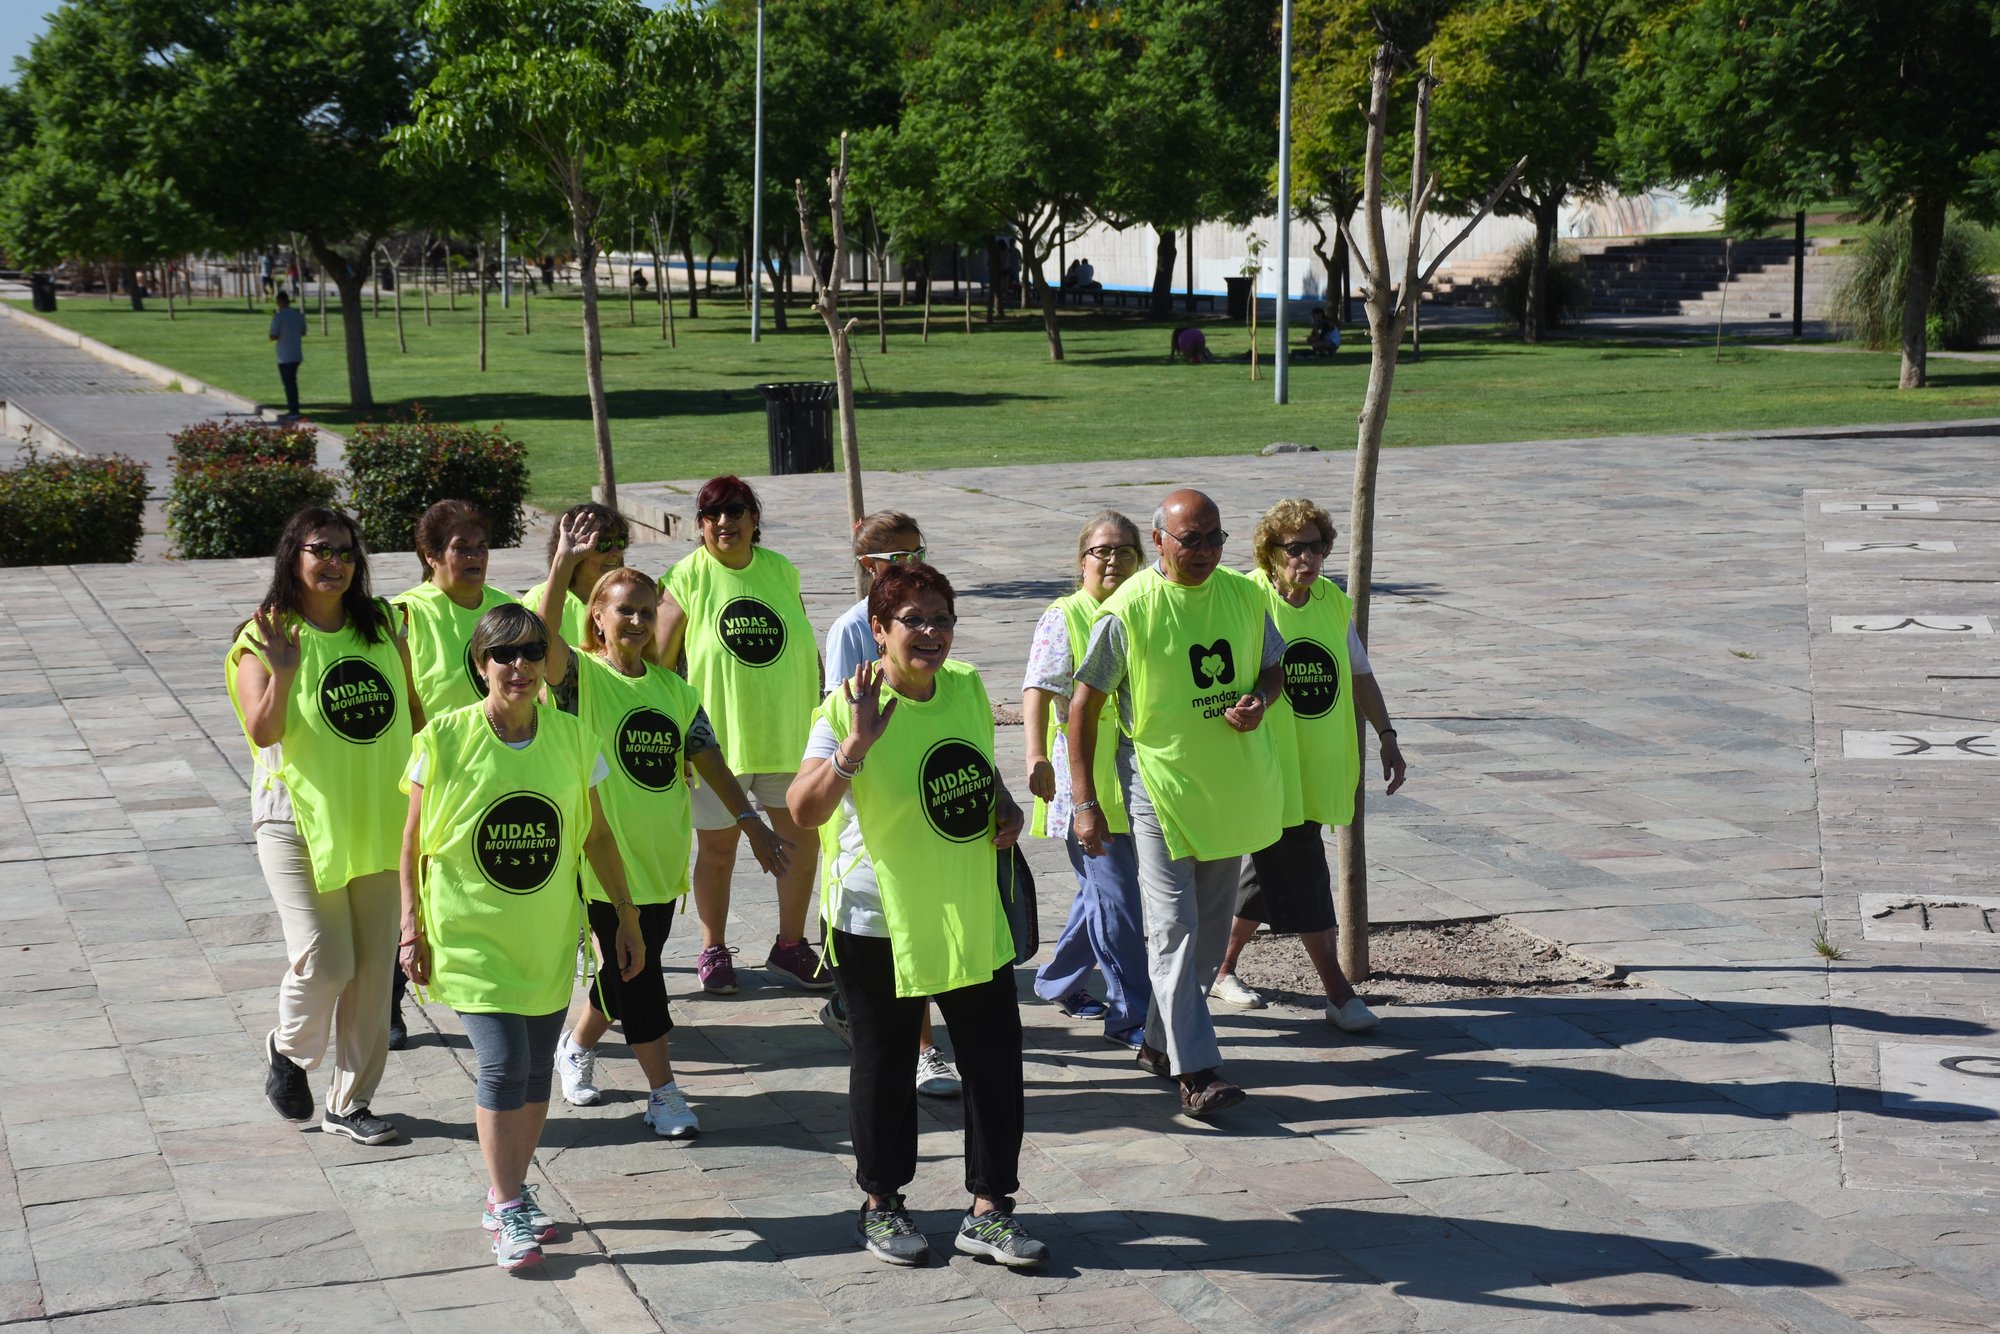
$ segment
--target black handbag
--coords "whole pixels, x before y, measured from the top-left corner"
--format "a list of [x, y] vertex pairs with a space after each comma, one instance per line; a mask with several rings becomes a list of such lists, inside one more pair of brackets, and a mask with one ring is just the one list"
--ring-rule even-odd
[[1018, 845], [996, 851], [998, 893], [1005, 909], [1014, 948], [1014, 963], [1019, 966], [1030, 962], [1039, 950], [1039, 920], [1034, 879], [1026, 858]]

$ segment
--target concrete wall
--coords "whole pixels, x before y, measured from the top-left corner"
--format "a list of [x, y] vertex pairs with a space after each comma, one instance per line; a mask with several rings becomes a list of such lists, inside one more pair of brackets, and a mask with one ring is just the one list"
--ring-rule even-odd
[[[1695, 208], [1678, 194], [1663, 191], [1635, 197], [1617, 196], [1565, 208], [1560, 226], [1562, 236], [1615, 236], [1711, 230], [1721, 226], [1719, 208]], [[1246, 238], [1253, 234], [1265, 239], [1258, 293], [1275, 298], [1278, 287], [1275, 217], [1265, 217], [1246, 228], [1204, 223], [1193, 232], [1194, 285], [1197, 292], [1223, 293], [1225, 277], [1240, 274], [1247, 258]], [[1151, 288], [1156, 259], [1157, 233], [1144, 225], [1120, 231], [1099, 224], [1067, 248], [1067, 260], [1086, 258], [1094, 265], [1096, 280], [1110, 288]], [[1327, 276], [1312, 250], [1313, 228], [1295, 218], [1291, 229], [1290, 295], [1296, 300], [1317, 300], [1325, 295]], [[1488, 217], [1439, 270], [1446, 274], [1455, 261], [1508, 250], [1534, 232], [1528, 219]], [[1436, 251], [1454, 235], [1463, 220], [1435, 217], [1426, 228], [1426, 254]], [[1390, 255], [1400, 257], [1408, 225], [1399, 209], [1385, 218]], [[1186, 287], [1187, 237], [1178, 235], [1173, 288], [1178, 292]], [[1360, 282], [1359, 267], [1349, 267], [1354, 282]], [[1061, 277], [1051, 260], [1050, 280]], [[1326, 251], [1333, 252], [1333, 238], [1329, 231]]]

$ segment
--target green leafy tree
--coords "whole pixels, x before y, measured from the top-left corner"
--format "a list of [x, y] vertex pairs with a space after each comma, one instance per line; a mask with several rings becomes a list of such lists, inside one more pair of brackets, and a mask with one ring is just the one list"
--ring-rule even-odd
[[1631, 54], [1621, 107], [1621, 146], [1632, 177], [1679, 179], [1702, 201], [1727, 196], [1731, 229], [1755, 228], [1811, 199], [1848, 194], [1865, 220], [1905, 220], [1910, 232], [1908, 280], [1901, 320], [1901, 388], [1923, 387], [1927, 378], [1927, 320], [1949, 208], [1983, 223], [2000, 219], [2000, 19], [1992, 0], [1932, 0], [1906, 5], [1865, 0], [1683, 0], [1655, 16]]
[[1436, 203], [1447, 213], [1463, 213], [1477, 205], [1488, 186], [1525, 153], [1530, 162], [1516, 187], [1500, 200], [1495, 213], [1529, 217], [1535, 226], [1535, 248], [1522, 336], [1531, 343], [1543, 339], [1548, 266], [1563, 204], [1574, 198], [1592, 196], [1612, 186], [1617, 176], [1614, 111], [1622, 74], [1621, 57], [1644, 16], [1661, 0], [1471, 0], [1442, 17], [1422, 57], [1440, 81], [1432, 113], [1432, 164], [1440, 178]]
[[[385, 161], [381, 141], [409, 116], [409, 101], [426, 57], [413, 25], [413, 0], [205, 0], [71, 0], [56, 11], [26, 61], [26, 79], [40, 122], [57, 121], [101, 130], [67, 137], [62, 150], [101, 182], [142, 168], [153, 186], [127, 198], [158, 200], [168, 182], [209, 237], [228, 245], [261, 246], [286, 235], [299, 235], [341, 293], [350, 403], [359, 411], [372, 408], [361, 294], [380, 238], [392, 231], [422, 172]], [[141, 135], [145, 152], [135, 156], [120, 127]]]
[[1155, 317], [1170, 315], [1178, 229], [1211, 219], [1245, 224], [1270, 206], [1269, 165], [1277, 147], [1278, 0], [1137, 0], [1101, 19], [1100, 28], [1121, 58], [1121, 66], [1107, 83], [1106, 135], [1115, 150], [1105, 156], [1103, 180], [1092, 198], [1098, 214], [1113, 225], [1148, 224], [1158, 232], [1152, 302]]
[[955, 216], [985, 218], [1010, 230], [1020, 245], [1024, 267], [1039, 291], [1051, 361], [1064, 359], [1053, 290], [1044, 269], [1060, 243], [1088, 226], [1105, 178], [1104, 162], [1113, 148], [1106, 129], [1117, 56], [1091, 37], [1084, 18], [1064, 13], [1027, 32], [1012, 18], [988, 16], [967, 22], [940, 33], [928, 59], [909, 71], [900, 134], [927, 145], [936, 162], [935, 188]]
[[421, 16], [438, 61], [430, 80], [414, 94], [415, 120], [395, 133], [402, 161], [507, 161], [543, 175], [567, 203], [581, 278], [585, 370], [603, 502], [616, 506], [615, 468], [603, 379], [596, 264], [607, 195], [616, 185], [616, 154], [684, 120], [691, 108], [687, 90], [711, 73], [716, 49], [716, 32], [708, 16], [682, 4], [652, 11], [638, 0], [430, 0]]

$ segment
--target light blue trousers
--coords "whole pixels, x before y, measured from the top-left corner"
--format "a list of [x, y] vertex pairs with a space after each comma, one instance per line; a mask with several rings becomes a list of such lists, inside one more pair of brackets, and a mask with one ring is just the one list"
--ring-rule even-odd
[[1036, 973], [1034, 991], [1045, 1000], [1058, 1001], [1084, 988], [1093, 968], [1104, 978], [1104, 1032], [1119, 1039], [1145, 1026], [1152, 996], [1135, 845], [1130, 835], [1107, 835], [1104, 857], [1088, 857], [1072, 833], [1064, 840], [1078, 886], [1064, 929], [1048, 961]]

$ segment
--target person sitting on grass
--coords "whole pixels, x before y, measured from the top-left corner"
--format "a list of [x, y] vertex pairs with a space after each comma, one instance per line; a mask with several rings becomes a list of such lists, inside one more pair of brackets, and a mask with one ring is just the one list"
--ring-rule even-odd
[[1185, 360], [1189, 364], [1205, 364], [1217, 360], [1207, 348], [1205, 334], [1197, 327], [1182, 327], [1174, 330], [1170, 343], [1169, 361], [1177, 359]]

